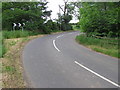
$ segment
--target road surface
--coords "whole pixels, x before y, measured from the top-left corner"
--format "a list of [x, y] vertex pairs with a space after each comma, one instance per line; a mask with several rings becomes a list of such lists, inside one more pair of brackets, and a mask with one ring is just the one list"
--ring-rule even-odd
[[25, 47], [22, 54], [23, 64], [26, 74], [26, 75], [31, 83], [32, 87], [37, 88], [116, 88], [120, 87], [118, 84], [118, 59], [105, 55], [98, 53], [87, 48], [77, 43], [76, 44], [75, 37], [81, 32], [75, 31], [73, 32], [66, 32], [59, 34], [49, 35], [39, 38], [33, 40], [28, 43]]

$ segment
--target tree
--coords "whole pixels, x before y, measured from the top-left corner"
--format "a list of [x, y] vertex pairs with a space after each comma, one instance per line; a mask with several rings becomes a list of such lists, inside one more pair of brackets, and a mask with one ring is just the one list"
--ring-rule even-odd
[[72, 28], [72, 27], [69, 23], [72, 19], [72, 13], [74, 12], [72, 12], [74, 9], [73, 5], [72, 7], [71, 4], [67, 1], [69, 0], [64, 0], [64, 5], [60, 5], [62, 6], [59, 5], [59, 7], [63, 14], [62, 16], [61, 13], [58, 13], [58, 20], [61, 25], [60, 24], [61, 27], [59, 28], [65, 31], [66, 30], [71, 30]]
[[40, 2], [3, 2], [2, 5], [2, 19], [3, 23], [2, 25], [4, 30], [11, 30], [12, 28], [12, 23], [26, 23], [26, 26], [25, 26], [27, 30], [39, 30], [40, 32], [44, 32], [42, 31], [45, 27], [43, 26], [45, 21], [46, 21], [48, 16], [49, 18], [51, 14], [51, 11], [47, 11], [47, 6], [46, 6], [48, 2], [44, 2], [42, 1]]
[[90, 36], [94, 34], [101, 34], [101, 36], [106, 36], [104, 35], [108, 36], [108, 35], [112, 37], [117, 36], [120, 31], [118, 29], [118, 25], [120, 22], [118, 19], [118, 12], [120, 9], [119, 4], [116, 2], [117, 3], [113, 2], [100, 2], [102, 3], [95, 2], [97, 3], [93, 2], [84, 2], [86, 3], [82, 3], [82, 8], [80, 8], [80, 20], [79, 24], [82, 31], [86, 33], [86, 34]]

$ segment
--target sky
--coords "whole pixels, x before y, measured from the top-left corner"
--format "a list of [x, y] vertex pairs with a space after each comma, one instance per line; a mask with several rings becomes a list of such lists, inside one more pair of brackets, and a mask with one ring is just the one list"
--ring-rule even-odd
[[[64, 5], [64, 4], [63, 0], [46, 0], [49, 2], [48, 5], [48, 10], [52, 10], [52, 13], [51, 18], [53, 19], [58, 18], [57, 13], [59, 13], [59, 5]], [[74, 17], [73, 20], [69, 21], [72, 23], [78, 22], [78, 19], [77, 21]], [[69, 1], [70, 1], [71, 0], [69, 0]], [[74, 1], [75, 1], [76, 0], [74, 0]], [[62, 14], [62, 11], [61, 12]]]
[[[64, 4], [63, 0], [46, 0], [50, 3], [48, 3], [49, 10], [52, 10], [52, 13], [51, 18], [53, 19], [57, 18], [57, 13], [59, 13], [59, 6], [57, 5], [64, 5]], [[87, 3], [87, 1], [91, 2], [89, 1], [94, 2], [109, 2], [107, 1], [111, 2], [109, 1], [113, 2], [114, 1], [115, 2], [120, 1], [120, 0], [68, 0], [71, 1], [76, 1], [74, 2], [79, 1], [86, 1]], [[78, 20], [77, 19], [73, 17], [73, 18], [74, 19], [69, 22], [73, 23], [80, 21]]]

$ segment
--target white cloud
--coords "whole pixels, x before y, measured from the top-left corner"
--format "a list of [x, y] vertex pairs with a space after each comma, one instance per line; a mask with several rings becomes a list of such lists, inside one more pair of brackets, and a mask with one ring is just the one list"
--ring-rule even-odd
[[52, 16], [51, 17], [55, 19], [56, 17], [57, 19], [57, 13], [59, 13], [59, 5], [65, 4], [63, 2], [63, 0], [46, 0], [49, 2], [48, 5], [48, 10], [52, 10]]
[[[59, 5], [64, 5], [64, 1], [62, 0], [46, 0], [49, 2], [48, 5], [48, 10], [52, 10], [52, 13], [51, 18], [53, 19], [58, 18], [57, 13], [59, 13]], [[78, 20], [74, 19], [70, 22], [78, 22]], [[74, 1], [79, 1], [77, 0], [69, 0], [69, 2]], [[61, 11], [61, 13], [62, 13], [62, 12]]]

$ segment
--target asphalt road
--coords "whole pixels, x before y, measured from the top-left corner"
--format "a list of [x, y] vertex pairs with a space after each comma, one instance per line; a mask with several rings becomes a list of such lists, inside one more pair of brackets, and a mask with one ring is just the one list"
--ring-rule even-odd
[[39, 38], [33, 40], [28, 43], [25, 47], [22, 55], [24, 68], [26, 73], [26, 75], [31, 82], [32, 86], [32, 87], [37, 88], [116, 88], [120, 87], [118, 84], [118, 59], [105, 55], [98, 53], [87, 48], [77, 43], [76, 44], [75, 37], [81, 32], [75, 31], [77, 32], [66, 32], [59, 34], [49, 35]]

